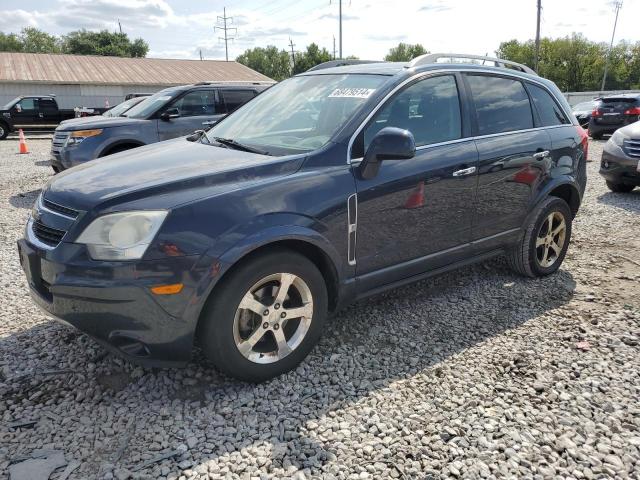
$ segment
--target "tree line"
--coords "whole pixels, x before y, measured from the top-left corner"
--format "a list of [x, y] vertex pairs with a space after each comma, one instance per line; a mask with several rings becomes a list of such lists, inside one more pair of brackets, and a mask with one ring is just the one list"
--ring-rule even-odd
[[129, 57], [146, 57], [150, 46], [141, 38], [130, 40], [126, 33], [112, 32], [105, 30], [96, 32], [83, 29], [71, 32], [61, 36], [52, 35], [33, 27], [26, 27], [17, 34], [0, 32], [0, 51], [9, 52], [40, 53], [56, 53]]

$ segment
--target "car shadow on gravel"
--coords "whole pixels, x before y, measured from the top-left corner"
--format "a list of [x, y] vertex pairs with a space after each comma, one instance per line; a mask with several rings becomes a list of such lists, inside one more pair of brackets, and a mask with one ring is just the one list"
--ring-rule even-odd
[[21, 192], [17, 194], [13, 195], [9, 198], [9, 202], [13, 207], [18, 208], [31, 209], [35, 201], [41, 190], [42, 189], [38, 189], [25, 192]]
[[621, 193], [607, 192], [601, 195], [597, 199], [597, 201], [602, 204], [626, 210], [633, 213], [640, 214], [640, 188], [635, 188], [631, 193]]
[[[196, 468], [212, 461], [228, 462], [238, 450], [252, 456], [256, 447], [268, 452], [264, 471], [291, 465], [317, 472], [340, 453], [324, 433], [318, 431], [318, 423], [330, 423], [335, 412], [362, 402], [374, 408], [381, 395], [399, 395], [413, 377], [436, 378], [447, 374], [446, 359], [513, 329], [571, 301], [577, 283], [566, 269], [544, 279], [524, 279], [513, 274], [500, 259], [396, 289], [350, 306], [331, 319], [318, 346], [296, 370], [259, 386], [242, 383], [217, 374], [197, 351], [187, 369], [140, 369], [114, 356], [103, 354], [101, 348], [85, 335], [50, 322], [0, 340], [0, 359], [14, 364], [35, 363], [35, 373], [23, 384], [8, 379], [0, 385], [0, 407], [11, 398], [13, 416], [20, 416], [22, 403], [32, 417], [34, 409], [71, 411], [71, 415], [52, 426], [66, 432], [87, 428], [80, 420], [87, 414], [99, 432], [102, 423], [117, 432], [102, 443], [102, 451], [82, 460], [81, 472], [95, 474], [97, 466], [111, 463], [134, 470], [162, 449], [152, 439], [158, 434], [170, 440], [164, 449], [177, 449], [172, 460], [163, 460], [173, 473]], [[351, 422], [365, 427], [370, 421], [369, 414], [355, 414]], [[399, 464], [417, 452], [392, 450]], [[159, 475], [160, 462], [139, 470], [154, 477]], [[416, 390], [411, 395], [430, 395], [437, 412], [440, 402], [433, 392]], [[504, 362], [523, 355], [521, 351], [505, 352]], [[118, 417], [106, 417], [104, 411], [118, 409]], [[27, 351], [37, 348], [37, 358], [29, 359]], [[64, 372], [58, 376], [41, 374], [50, 370]], [[123, 458], [112, 461], [118, 451]], [[336, 423], [335, 432], [343, 428]]]

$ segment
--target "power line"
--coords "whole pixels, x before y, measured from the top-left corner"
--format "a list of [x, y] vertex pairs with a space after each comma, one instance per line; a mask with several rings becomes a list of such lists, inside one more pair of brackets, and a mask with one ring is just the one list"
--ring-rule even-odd
[[224, 33], [224, 37], [219, 37], [219, 40], [224, 40], [225, 46], [225, 56], [227, 62], [228, 60], [228, 40], [234, 41], [234, 37], [228, 37], [228, 31], [232, 31], [235, 35], [237, 32], [237, 28], [227, 26], [227, 21], [232, 24], [233, 22], [233, 17], [226, 17], [226, 7], [224, 7], [223, 12], [223, 16], [217, 16], [217, 21], [223, 23], [223, 26], [218, 25], [214, 26], [214, 32], [221, 29]]
[[613, 46], [615, 34], [619, 12], [623, 4], [622, 0], [617, 0], [614, 2], [615, 12], [616, 12], [612, 35], [609, 49], [606, 56], [605, 61], [605, 65], [601, 89], [603, 91], [605, 90], [605, 86], [608, 70], [609, 59]]
[[542, 9], [541, 0], [537, 0], [537, 24], [536, 28], [535, 51], [535, 60], [534, 69], [537, 73], [538, 69], [539, 60], [540, 46], [540, 33], [541, 11]]

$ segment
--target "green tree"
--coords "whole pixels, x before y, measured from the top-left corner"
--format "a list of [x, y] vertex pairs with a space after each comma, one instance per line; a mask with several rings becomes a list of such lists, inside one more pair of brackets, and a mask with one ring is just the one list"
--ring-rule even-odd
[[60, 38], [46, 33], [33, 27], [26, 27], [18, 34], [11, 33], [7, 34], [0, 32], [0, 51], [35, 53], [59, 53], [61, 50]]
[[23, 52], [23, 45], [19, 37], [15, 34], [11, 33], [7, 34], [0, 32], [0, 51], [5, 52]]
[[431, 53], [420, 44], [409, 44], [401, 42], [397, 46], [390, 49], [388, 54], [384, 58], [385, 61], [396, 62], [407, 62], [421, 55]]
[[291, 74], [291, 57], [285, 50], [279, 50], [274, 46], [268, 46], [264, 48], [258, 47], [247, 50], [242, 54], [236, 58], [236, 61], [245, 65], [275, 80], [279, 81], [289, 77]]
[[140, 38], [136, 39], [132, 42], [126, 33], [111, 32], [104, 30], [98, 32], [88, 31], [84, 29], [71, 32], [63, 37], [63, 49], [64, 53], [85, 55], [98, 55], [128, 57], [145, 57], [148, 52], [149, 46], [144, 40]]
[[326, 48], [320, 48], [316, 43], [312, 43], [306, 47], [306, 51], [297, 53], [295, 55], [295, 64], [293, 68], [293, 74], [301, 73], [319, 64], [332, 60], [332, 56]]

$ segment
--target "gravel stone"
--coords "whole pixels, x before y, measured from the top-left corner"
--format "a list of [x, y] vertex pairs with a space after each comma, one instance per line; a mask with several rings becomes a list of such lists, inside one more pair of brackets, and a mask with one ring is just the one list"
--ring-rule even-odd
[[626, 195], [610, 193], [597, 173], [603, 142], [590, 141], [589, 182], [582, 207], [574, 223], [572, 244], [561, 271], [545, 279], [523, 279], [511, 272], [500, 258], [375, 296], [337, 313], [308, 359], [294, 371], [261, 385], [243, 384], [217, 374], [197, 351], [186, 369], [142, 369], [106, 352], [90, 338], [47, 317], [31, 302], [14, 243], [22, 234], [29, 211], [42, 185], [53, 176], [47, 161], [51, 140], [28, 138], [30, 155], [17, 155], [17, 140], [0, 141], [0, 394], [0, 479], [7, 479], [9, 468], [39, 449], [57, 450], [81, 465], [70, 473], [68, 479], [287, 479], [587, 478], [637, 478], [640, 471], [640, 374], [640, 189]]

